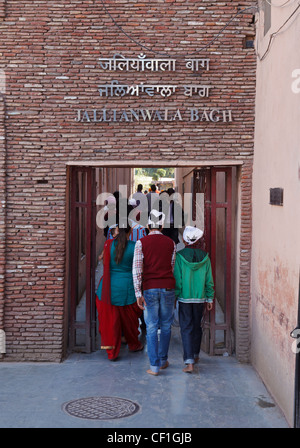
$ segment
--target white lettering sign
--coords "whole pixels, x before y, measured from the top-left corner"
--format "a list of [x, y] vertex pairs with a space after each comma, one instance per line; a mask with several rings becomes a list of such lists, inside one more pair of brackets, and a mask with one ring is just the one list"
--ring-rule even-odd
[[78, 109], [75, 121], [83, 123], [86, 122], [92, 122], [97, 123], [106, 122], [110, 123], [117, 122], [144, 122], [165, 121], [170, 122], [174, 121], [209, 122], [222, 122], [224, 123], [233, 121], [231, 110], [207, 109], [190, 108], [186, 110], [182, 110], [178, 109], [174, 110], [166, 108], [162, 109], [151, 109], [147, 108], [131, 109], [124, 109], [120, 110], [116, 109], [94, 109], [88, 110]]
[[[105, 108], [99, 109], [78, 109], [75, 121], [79, 123], [100, 123], [133, 122], [160, 121], [173, 122], [177, 121], [206, 122], [216, 123], [221, 122], [225, 123], [233, 121], [231, 110], [225, 110], [202, 108], [190, 108], [183, 110], [166, 108], [154, 109], [146, 107], [123, 109], [115, 108], [109, 109]], [[157, 94], [165, 98], [171, 97], [182, 86], [165, 84], [145, 84], [142, 82], [138, 84], [133, 84], [121, 83], [117, 80], [110, 81], [112, 82], [99, 85], [98, 89], [100, 97], [109, 97], [122, 98], [126, 96], [139, 96], [143, 94], [153, 97]], [[102, 70], [115, 71], [125, 71], [129, 70], [144, 71], [148, 70], [155, 71], [175, 71], [176, 65], [176, 59], [155, 59], [147, 58], [145, 54], [141, 54], [136, 58], [127, 58], [120, 54], [116, 54], [111, 58], [99, 58], [99, 63]], [[183, 86], [183, 96], [188, 97], [195, 95], [201, 98], [208, 98], [212, 87], [205, 84], [188, 84]], [[185, 61], [185, 67], [191, 71], [209, 70], [209, 59], [193, 59], [187, 58]]]
[[[116, 54], [111, 58], [99, 58], [99, 63], [100, 67], [104, 70], [113, 71], [126, 71], [131, 70], [140, 71], [144, 71], [148, 70], [153, 71], [176, 71], [176, 59], [155, 59], [147, 58], [145, 54], [141, 54], [136, 58], [126, 58], [120, 54]], [[187, 68], [193, 71], [198, 71], [202, 69], [209, 70], [209, 59], [186, 59], [186, 68]]]

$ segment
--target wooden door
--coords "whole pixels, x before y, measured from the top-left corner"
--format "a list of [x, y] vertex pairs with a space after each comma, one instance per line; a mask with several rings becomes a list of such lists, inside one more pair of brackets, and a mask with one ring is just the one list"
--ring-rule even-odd
[[96, 338], [96, 317], [95, 294], [95, 271], [96, 255], [95, 250], [96, 224], [95, 207], [96, 203], [95, 198], [95, 170], [91, 167], [71, 167], [70, 184], [70, 259], [69, 312], [69, 350], [74, 351], [82, 351], [88, 353], [95, 350]]
[[232, 167], [217, 168], [210, 167], [194, 171], [194, 194], [199, 193], [204, 193], [204, 234], [202, 240], [202, 248], [210, 255], [215, 286], [215, 304], [212, 311], [205, 314], [203, 345], [203, 349], [211, 355], [225, 353], [231, 354], [232, 350], [231, 307], [232, 303], [231, 278], [232, 274], [231, 267], [232, 239]]

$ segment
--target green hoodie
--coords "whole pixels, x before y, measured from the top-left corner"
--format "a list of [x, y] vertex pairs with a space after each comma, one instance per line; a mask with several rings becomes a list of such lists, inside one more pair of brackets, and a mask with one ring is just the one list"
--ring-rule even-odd
[[201, 250], [187, 247], [177, 253], [174, 270], [174, 275], [176, 282], [175, 294], [178, 300], [187, 303], [194, 303], [213, 302], [214, 296], [214, 283], [212, 275], [211, 264], [208, 254]]

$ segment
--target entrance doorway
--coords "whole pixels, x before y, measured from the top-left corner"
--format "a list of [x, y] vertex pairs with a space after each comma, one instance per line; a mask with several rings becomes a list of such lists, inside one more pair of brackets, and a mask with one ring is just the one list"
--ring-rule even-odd
[[215, 305], [210, 313], [205, 314], [203, 346], [204, 350], [211, 355], [223, 354], [226, 353], [231, 354], [234, 346], [234, 335], [233, 302], [232, 298], [233, 294], [233, 284], [232, 257], [234, 240], [233, 239], [233, 224], [234, 220], [232, 204], [235, 187], [235, 169], [231, 167], [223, 167], [221, 168], [210, 167], [194, 170], [193, 178], [194, 198], [198, 192], [204, 194], [204, 234], [202, 240], [203, 248], [210, 256], [215, 287]]
[[[211, 259], [216, 295], [216, 304], [211, 312], [205, 314], [203, 345], [202, 349], [211, 355], [215, 355], [227, 353], [232, 354], [234, 347], [234, 315], [233, 284], [234, 280], [233, 263], [234, 254], [235, 208], [231, 205], [235, 202], [236, 175], [236, 167], [205, 167], [199, 168], [191, 167], [192, 179], [190, 191], [184, 187], [185, 192], [191, 192], [195, 198], [197, 193], [204, 193], [204, 226], [203, 249], [207, 251]], [[68, 291], [69, 307], [69, 327], [68, 350], [89, 353], [96, 350], [100, 346], [95, 302], [95, 292], [101, 273], [97, 267], [97, 262], [101, 244], [98, 240], [96, 222], [97, 208], [96, 199], [101, 190], [101, 186], [105, 173], [109, 166], [103, 169], [90, 166], [70, 166], [70, 183], [69, 190], [70, 194], [69, 209], [70, 224], [69, 229], [69, 251], [70, 255]], [[129, 196], [134, 182], [127, 180]], [[102, 181], [96, 180], [100, 170]], [[118, 180], [118, 174], [114, 173], [115, 179]], [[124, 176], [120, 183], [124, 182]]]

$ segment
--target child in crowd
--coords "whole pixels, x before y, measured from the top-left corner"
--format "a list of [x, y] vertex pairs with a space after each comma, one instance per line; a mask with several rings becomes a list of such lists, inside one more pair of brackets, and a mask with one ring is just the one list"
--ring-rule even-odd
[[205, 305], [210, 312], [214, 298], [214, 284], [212, 275], [211, 264], [208, 254], [197, 247], [198, 240], [203, 236], [203, 232], [195, 227], [187, 226], [184, 231], [183, 237], [185, 248], [177, 252], [174, 270], [174, 275], [176, 282], [175, 294], [179, 304], [179, 321], [181, 332], [183, 347], [183, 356], [186, 367], [182, 370], [187, 373], [192, 373], [194, 370], [194, 365], [199, 359], [202, 336], [202, 330], [201, 323]]

